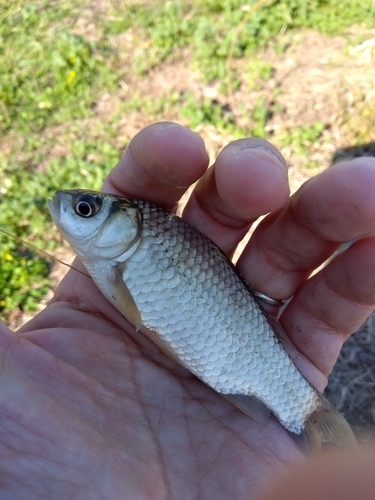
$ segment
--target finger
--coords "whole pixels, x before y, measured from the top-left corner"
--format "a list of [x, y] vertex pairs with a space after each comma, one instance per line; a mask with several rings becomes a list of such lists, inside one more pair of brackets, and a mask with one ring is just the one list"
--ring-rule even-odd
[[2, 368], [6, 358], [11, 350], [13, 349], [16, 342], [16, 338], [12, 331], [6, 326], [4, 322], [0, 320], [0, 354], [1, 352], [0, 359], [0, 373], [3, 372]]
[[253, 222], [260, 216], [284, 206], [288, 199], [289, 189], [286, 164], [283, 158], [276, 148], [263, 139], [251, 138], [235, 141], [226, 146], [220, 154], [214, 164], [199, 181], [184, 211], [183, 217], [204, 233], [219, 245], [227, 254], [231, 254], [239, 242], [244, 236]]
[[103, 191], [143, 199], [161, 205], [172, 210], [187, 188], [204, 174], [208, 165], [208, 156], [202, 139], [192, 131], [178, 124], [167, 122], [152, 124], [140, 132], [132, 139], [123, 157], [114, 169], [110, 172], [103, 185]]
[[310, 279], [297, 293], [283, 313], [280, 319], [289, 336], [300, 351], [327, 377], [331, 371], [343, 344], [347, 337], [360, 326], [371, 313], [375, 306], [375, 288], [373, 276], [375, 275], [375, 235], [356, 242], [348, 249], [340, 254], [326, 267]]
[[297, 193], [291, 197], [287, 206], [282, 210], [267, 217], [257, 228], [238, 262], [238, 268], [255, 290], [277, 299], [285, 299], [295, 294], [297, 290], [305, 281], [314, 269], [327, 259], [338, 247], [340, 243], [362, 237], [375, 231], [375, 160], [371, 158], [361, 158], [332, 167], [304, 184]]

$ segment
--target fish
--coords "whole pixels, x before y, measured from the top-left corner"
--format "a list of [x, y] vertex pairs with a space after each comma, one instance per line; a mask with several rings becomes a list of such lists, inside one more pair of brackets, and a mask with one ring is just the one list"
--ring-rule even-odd
[[275, 426], [275, 418], [307, 450], [332, 445], [355, 448], [356, 440], [349, 424], [330, 402], [302, 375], [285, 349], [286, 336], [280, 323], [264, 309], [233, 264], [215, 243], [177, 215], [148, 202], [94, 191], [77, 189], [56, 191], [54, 201], [48, 200], [49, 209], [56, 226], [81, 260], [104, 297], [139, 331], [146, 335], [170, 357], [256, 421]]

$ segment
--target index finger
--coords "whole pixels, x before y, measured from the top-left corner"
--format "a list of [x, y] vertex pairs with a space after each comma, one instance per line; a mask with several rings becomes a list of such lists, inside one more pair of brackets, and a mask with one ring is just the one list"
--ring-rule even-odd
[[116, 166], [108, 175], [103, 186], [103, 191], [137, 198], [160, 205], [170, 210], [174, 209], [177, 203], [188, 187], [199, 179], [207, 169], [209, 160], [203, 141], [198, 135], [187, 128], [177, 124], [168, 122], [164, 122], [151, 125], [142, 130], [131, 140], [124, 155]]

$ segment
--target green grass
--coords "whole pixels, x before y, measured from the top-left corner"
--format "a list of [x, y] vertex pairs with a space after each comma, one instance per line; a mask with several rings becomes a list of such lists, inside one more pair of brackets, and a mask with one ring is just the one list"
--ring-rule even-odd
[[3, 113], [0, 113], [0, 133], [5, 133], [11, 130], [28, 133], [42, 130], [46, 127], [69, 120], [90, 116], [92, 112], [90, 108], [95, 101], [96, 95], [91, 88], [102, 87], [109, 91], [115, 88], [118, 72], [113, 66], [112, 57], [105, 40], [91, 41], [72, 31], [73, 23], [71, 18], [76, 8], [74, 2], [57, 2], [49, 1], [28, 4], [11, 2], [9, 8], [3, 4], [0, 22], [1, 29], [0, 70], [0, 100]]
[[[48, 214], [45, 200], [58, 188], [81, 187], [98, 190], [106, 174], [117, 161], [129, 138], [120, 136], [121, 122], [129, 113], [136, 112], [157, 121], [171, 115], [182, 118], [193, 127], [203, 124], [211, 125], [224, 134], [238, 136], [251, 134], [267, 137], [266, 125], [270, 115], [278, 110], [260, 97], [252, 109], [249, 126], [238, 125], [232, 110], [222, 104], [225, 100], [227, 61], [230, 45], [239, 25], [254, 1], [233, 0], [149, 1], [108, 0], [99, 6], [85, 0], [78, 3], [72, 0], [14, 0], [0, 3], [0, 227], [45, 248], [53, 249], [59, 241]], [[279, 32], [311, 28], [326, 34], [342, 33], [355, 22], [369, 27], [375, 17], [375, 4], [370, 0], [270, 0], [254, 13], [238, 36], [233, 55], [234, 63], [241, 60], [247, 69], [247, 84], [250, 90], [258, 91], [272, 75], [272, 66], [261, 58], [262, 47], [271, 46], [279, 54], [285, 50], [286, 42], [278, 36]], [[13, 308], [32, 309], [47, 289], [48, 264], [33, 251], [6, 237], [1, 237], [0, 258], [0, 313], [5, 317]], [[96, 106], [102, 95], [120, 95], [130, 78], [147, 78], [152, 69], [177, 59], [185, 49], [191, 54], [191, 71], [208, 84], [218, 83], [220, 98], [198, 99], [193, 92], [167, 93], [158, 99], [141, 92], [119, 99], [120, 104], [109, 112], [105, 120], [97, 113]], [[303, 154], [310, 143], [318, 138], [324, 125], [314, 124], [291, 130], [285, 141], [291, 141]], [[243, 83], [233, 68], [232, 85], [234, 90]]]
[[[140, 34], [148, 41], [147, 46], [135, 59], [135, 70], [142, 74], [172, 55], [178, 49], [189, 46], [194, 48], [193, 57], [193, 68], [200, 71], [207, 82], [226, 77], [226, 60], [232, 39], [246, 12], [244, 7], [252, 5], [256, 2], [244, 2], [240, 0], [195, 0], [197, 1], [165, 2], [156, 1], [134, 6], [118, 2], [112, 20], [106, 24], [108, 32], [119, 34], [121, 30], [132, 29]], [[256, 48], [263, 46], [272, 40], [282, 30], [292, 30], [302, 28], [311, 28], [325, 34], [333, 34], [342, 32], [352, 24], [363, 23], [369, 28], [375, 16], [375, 7], [371, 0], [270, 0], [255, 12], [245, 25], [234, 48], [234, 58], [250, 55]], [[118, 19], [127, 19], [122, 24]]]
[[290, 128], [282, 141], [282, 145], [285, 146], [293, 144], [297, 153], [301, 155], [307, 155], [313, 144], [318, 140], [322, 133], [325, 127], [324, 123], [319, 121], [311, 125]]

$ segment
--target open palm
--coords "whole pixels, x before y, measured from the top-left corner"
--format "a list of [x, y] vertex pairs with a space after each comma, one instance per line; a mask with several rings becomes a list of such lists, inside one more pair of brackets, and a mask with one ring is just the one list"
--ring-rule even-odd
[[[1, 349], [0, 436], [1, 498], [158, 499], [258, 499], [261, 490], [292, 464], [303, 460], [302, 454], [289, 434], [280, 426], [269, 427], [253, 421], [167, 357], [141, 333], [136, 333], [130, 325], [103, 297], [89, 278], [70, 270], [49, 306], [14, 335], [3, 325], [0, 332]], [[201, 139], [185, 128], [170, 124], [156, 124], [144, 130], [133, 139], [124, 157], [107, 178], [103, 190], [152, 201], [172, 210], [188, 186], [201, 177], [185, 210], [184, 217], [218, 243], [230, 256], [254, 220], [264, 213], [273, 212], [259, 226], [238, 262], [239, 270], [254, 288], [272, 297], [283, 299], [295, 295], [280, 319], [301, 355], [297, 362], [306, 375], [321, 391], [345, 338], [360, 325], [373, 308], [375, 293], [371, 280], [375, 266], [375, 239], [369, 236], [356, 243], [321, 272], [308, 280], [311, 271], [332, 254], [341, 242], [365, 236], [375, 231], [375, 203], [370, 195], [375, 186], [375, 160], [363, 159], [332, 168], [305, 184], [297, 194], [289, 199], [286, 168], [280, 154], [267, 142], [254, 139], [236, 141], [223, 150], [214, 167], [206, 172], [208, 159]]]

